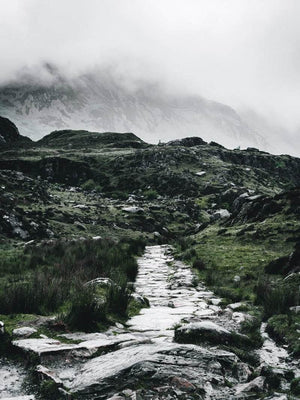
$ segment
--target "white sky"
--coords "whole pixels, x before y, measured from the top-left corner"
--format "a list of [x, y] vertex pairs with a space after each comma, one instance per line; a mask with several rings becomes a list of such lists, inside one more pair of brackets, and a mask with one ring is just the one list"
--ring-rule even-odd
[[12, 78], [17, 71], [24, 66], [35, 67], [44, 62], [56, 64], [68, 74], [75, 75], [98, 66], [108, 66], [132, 82], [139, 80], [157, 80], [176, 92], [193, 93], [230, 105], [237, 109], [250, 108], [287, 129], [300, 129], [300, 0], [1, 0], [0, 19], [0, 83]]

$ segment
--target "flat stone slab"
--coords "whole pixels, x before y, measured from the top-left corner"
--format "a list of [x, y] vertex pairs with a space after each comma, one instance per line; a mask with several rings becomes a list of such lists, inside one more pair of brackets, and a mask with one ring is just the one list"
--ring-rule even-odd
[[41, 356], [41, 355], [64, 352], [76, 350], [90, 350], [103, 348], [107, 348], [126, 342], [132, 341], [136, 339], [135, 335], [128, 333], [109, 336], [99, 333], [87, 334], [81, 333], [82, 334], [69, 334], [61, 335], [69, 339], [78, 340], [84, 340], [78, 344], [66, 344], [54, 339], [48, 338], [37, 338], [16, 340], [11, 343], [26, 352], [33, 352]]
[[17, 328], [12, 331], [13, 335], [19, 337], [28, 337], [33, 334], [37, 332], [38, 331], [34, 328], [30, 327], [20, 327], [22, 328]]
[[43, 354], [48, 353], [60, 352], [73, 350], [81, 348], [78, 344], [65, 344], [60, 342], [60, 341], [49, 338], [33, 338], [31, 339], [24, 339], [13, 341], [12, 344], [26, 352], [33, 352], [39, 355]]
[[36, 399], [34, 395], [24, 395], [26, 396], [10, 397], [1, 398], [1, 400], [34, 400]]

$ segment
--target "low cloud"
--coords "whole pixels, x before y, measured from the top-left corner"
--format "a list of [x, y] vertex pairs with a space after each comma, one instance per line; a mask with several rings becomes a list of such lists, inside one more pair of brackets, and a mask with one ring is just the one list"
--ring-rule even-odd
[[176, 93], [197, 94], [232, 106], [239, 110], [252, 110], [276, 125], [290, 131], [292, 136], [297, 140], [300, 130], [300, 115], [298, 108], [300, 101], [300, 26], [299, 22], [300, 4], [298, 0], [173, 0], [87, 0], [83, 1], [65, 0], [2, 0], [0, 18], [1, 84], [13, 79], [22, 71], [35, 70], [35, 75], [44, 80], [48, 80], [47, 74], [41, 75], [40, 66], [46, 62], [56, 65], [65, 75], [73, 77], [94, 69], [108, 69], [127, 84], [135, 86], [141, 81], [158, 82]]

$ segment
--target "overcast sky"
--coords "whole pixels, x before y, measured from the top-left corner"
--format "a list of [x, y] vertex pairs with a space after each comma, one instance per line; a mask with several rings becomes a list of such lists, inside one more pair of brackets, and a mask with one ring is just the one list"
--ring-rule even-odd
[[239, 110], [248, 108], [260, 113], [286, 128], [300, 130], [300, 0], [1, 0], [0, 23], [0, 49], [1, 53], [0, 82], [11, 79], [22, 66], [35, 67], [46, 61], [57, 65], [69, 74], [75, 75], [97, 66], [109, 66], [130, 80], [156, 80], [164, 83], [174, 91], [200, 94], [205, 97], [228, 104]]

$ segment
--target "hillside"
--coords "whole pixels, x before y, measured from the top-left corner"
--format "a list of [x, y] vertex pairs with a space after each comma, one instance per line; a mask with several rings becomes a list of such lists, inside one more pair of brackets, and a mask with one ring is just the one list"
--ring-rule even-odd
[[37, 142], [37, 146], [42, 147], [49, 147], [62, 149], [73, 148], [80, 150], [87, 148], [91, 149], [107, 147], [123, 148], [139, 148], [147, 145], [133, 133], [123, 133], [105, 132], [101, 133], [97, 132], [82, 131], [66, 130], [61, 131], [56, 131], [47, 135]]
[[[38, 373], [51, 382], [48, 386], [38, 383], [31, 387], [46, 399], [52, 389], [60, 399], [62, 386], [79, 398], [88, 399], [94, 396], [105, 399], [129, 387], [146, 398], [154, 399], [158, 387], [164, 387], [169, 398], [200, 399], [206, 389], [202, 379], [209, 379], [215, 398], [229, 398], [241, 390], [241, 396], [271, 396], [274, 390], [293, 399], [299, 389], [299, 318], [300, 159], [286, 155], [277, 156], [252, 148], [230, 150], [215, 142], [208, 143], [200, 137], [189, 137], [151, 146], [131, 133], [119, 133], [64, 130], [53, 132], [28, 146], [0, 147], [0, 319], [7, 329], [0, 350], [4, 355], [15, 351], [30, 355], [35, 369], [40, 362], [49, 369]], [[13, 329], [31, 327], [30, 339], [18, 338]], [[181, 363], [185, 364], [184, 381], [173, 382]], [[61, 357], [66, 354], [73, 361], [62, 367]], [[15, 130], [5, 139], [13, 144]], [[245, 387], [254, 381], [259, 387]], [[236, 370], [244, 370], [243, 378]], [[103, 364], [110, 375], [105, 376]], [[196, 369], [194, 359], [200, 360]], [[52, 376], [60, 378], [59, 385]], [[180, 396], [176, 391], [180, 383]], [[202, 361], [209, 360], [209, 367]]]
[[30, 145], [31, 141], [30, 139], [21, 135], [20, 134], [15, 124], [10, 121], [10, 120], [6, 118], [0, 117], [0, 145], [2, 148], [6, 148], [11, 146], [26, 145]]

